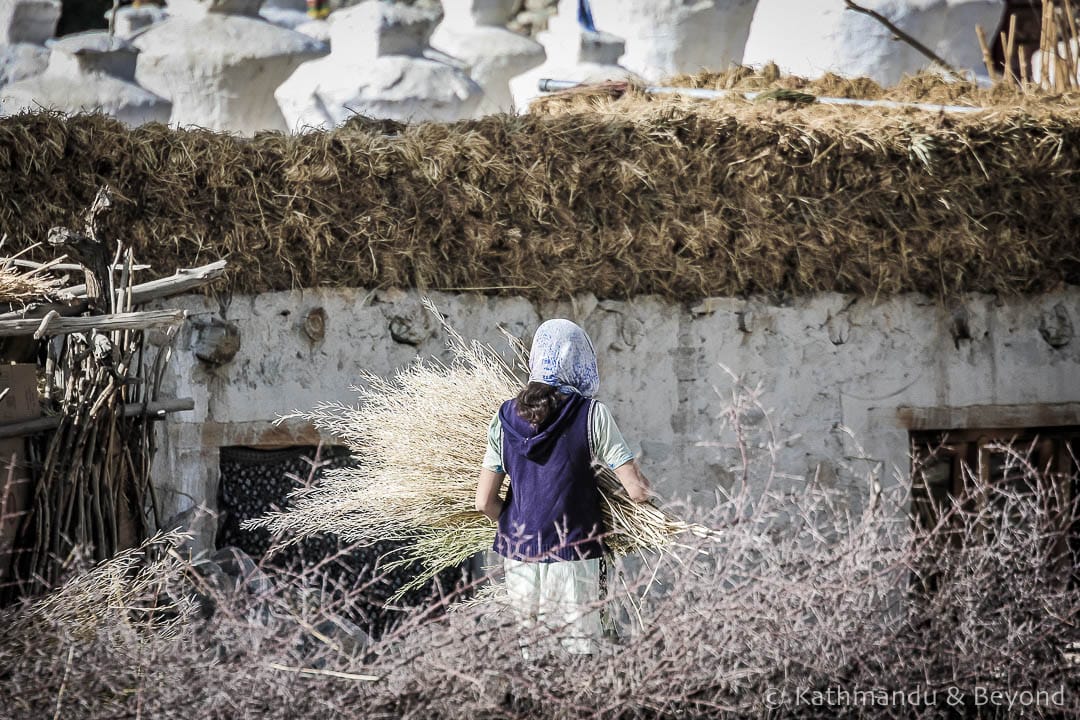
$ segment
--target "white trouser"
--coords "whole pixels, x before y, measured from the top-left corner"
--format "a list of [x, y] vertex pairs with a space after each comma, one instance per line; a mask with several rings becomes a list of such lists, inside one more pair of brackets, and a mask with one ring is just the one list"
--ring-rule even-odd
[[595, 652], [595, 642], [601, 632], [599, 605], [599, 583], [600, 561], [596, 559], [542, 563], [503, 559], [509, 605], [516, 611], [520, 623], [528, 629], [539, 623], [544, 624], [560, 637], [563, 648], [572, 654], [591, 654]]

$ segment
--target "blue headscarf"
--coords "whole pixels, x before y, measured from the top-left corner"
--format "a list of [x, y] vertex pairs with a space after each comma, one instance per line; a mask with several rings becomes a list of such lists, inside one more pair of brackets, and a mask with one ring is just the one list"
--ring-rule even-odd
[[534, 335], [529, 357], [530, 382], [540, 382], [557, 387], [562, 393], [577, 393], [588, 398], [594, 397], [599, 389], [599, 378], [594, 347], [586, 332], [575, 323], [564, 319], [552, 319], [541, 324]]

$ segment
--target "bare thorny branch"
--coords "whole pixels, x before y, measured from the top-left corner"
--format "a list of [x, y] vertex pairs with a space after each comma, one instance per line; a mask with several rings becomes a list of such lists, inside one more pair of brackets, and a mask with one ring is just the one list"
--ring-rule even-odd
[[[31, 605], [0, 621], [0, 666], [13, 668], [0, 683], [0, 706], [31, 716], [129, 717], [324, 717], [332, 715], [397, 718], [654, 717], [763, 717], [773, 698], [772, 717], [834, 717], [842, 714], [892, 718], [941, 716], [947, 688], [957, 689], [971, 702], [975, 688], [1010, 691], [1063, 688], [1052, 702], [1023, 708], [1027, 716], [1065, 717], [1080, 710], [1074, 654], [1080, 642], [1080, 593], [1072, 559], [1060, 549], [1077, 517], [1076, 500], [1054, 492], [1024, 448], [1002, 448], [1010, 475], [1027, 477], [1031, 492], [969, 474], [967, 494], [948, 502], [931, 528], [908, 520], [909, 494], [895, 487], [883, 489], [872, 507], [851, 510], [836, 491], [813, 483], [782, 493], [763, 489], [775, 472], [773, 453], [747, 453], [746, 485], [708, 510], [683, 508], [686, 517], [722, 530], [722, 538], [695, 538], [675, 552], [619, 565], [625, 584], [613, 589], [610, 602], [623, 636], [591, 657], [566, 656], [543, 624], [523, 631], [495, 600], [445, 610], [477, 587], [457, 588], [429, 607], [415, 610], [381, 640], [351, 651], [319, 627], [349, 600], [328, 602], [307, 576], [275, 577], [271, 588], [260, 593], [217, 592], [213, 617], [203, 620], [182, 599], [190, 594], [185, 565], [135, 562], [126, 573], [96, 571], [109, 581], [83, 579], [45, 613]], [[939, 692], [937, 705], [837, 709], [796, 705], [798, 688], [833, 688]], [[768, 447], [768, 424], [727, 429], [737, 447]], [[162, 633], [129, 608], [171, 608], [174, 632]], [[763, 407], [761, 397], [735, 380], [733, 407]], [[519, 643], [551, 650], [524, 661]], [[103, 608], [109, 612], [71, 613], [71, 608]]]

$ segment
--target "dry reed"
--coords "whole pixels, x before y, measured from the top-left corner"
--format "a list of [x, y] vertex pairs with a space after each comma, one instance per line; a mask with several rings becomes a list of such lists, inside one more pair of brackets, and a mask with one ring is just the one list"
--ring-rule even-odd
[[173, 635], [189, 623], [196, 608], [193, 598], [189, 595], [169, 596], [187, 564], [174, 550], [187, 538], [180, 532], [168, 532], [155, 535], [137, 547], [121, 550], [109, 559], [88, 570], [77, 572], [59, 587], [31, 604], [16, 615], [16, 628], [31, 634], [33, 626], [47, 626], [67, 638], [86, 640], [95, 636], [105, 627], [115, 630], [118, 625], [136, 629], [149, 627], [156, 634]]
[[989, 75], [998, 85], [1007, 87], [1019, 93], [1030, 94], [1074, 96], [1080, 89], [1080, 64], [1077, 57], [1080, 52], [1080, 34], [1077, 21], [1077, 9], [1071, 0], [1042, 0], [1039, 12], [1041, 23], [1037, 50], [1018, 43], [1017, 14], [1010, 14], [1007, 31], [1000, 32], [1000, 43], [1003, 50], [1003, 75], [998, 75], [983, 28], [976, 28]]
[[0, 259], [0, 303], [19, 304], [49, 299], [57, 294], [63, 281], [48, 274], [48, 265], [26, 270], [21, 270], [10, 264], [10, 260]]

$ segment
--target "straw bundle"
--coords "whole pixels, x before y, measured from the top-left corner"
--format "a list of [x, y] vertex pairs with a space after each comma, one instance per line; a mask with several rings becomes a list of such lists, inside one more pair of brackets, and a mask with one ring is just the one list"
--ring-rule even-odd
[[0, 265], [0, 303], [24, 303], [46, 299], [56, 294], [62, 281], [51, 277], [44, 272], [45, 268], [37, 268], [23, 272], [14, 267]]
[[[289, 543], [317, 533], [332, 532], [350, 542], [367, 543], [388, 539], [409, 543], [393, 558], [392, 566], [417, 562], [420, 575], [402, 591], [421, 585], [437, 573], [491, 547], [496, 532], [493, 523], [474, 509], [478, 471], [485, 450], [488, 424], [500, 405], [519, 391], [520, 385], [509, 366], [489, 347], [465, 340], [442, 321], [453, 360], [447, 365], [435, 360], [417, 361], [388, 380], [367, 374], [357, 407], [334, 402], [319, 404], [314, 410], [288, 416], [304, 418], [348, 445], [361, 460], [359, 466], [329, 470], [316, 486], [293, 493], [288, 508], [247, 524], [289, 536]], [[707, 529], [680, 521], [652, 504], [637, 504], [629, 499], [610, 470], [599, 474], [607, 545], [616, 554], [667, 547], [680, 532], [709, 533]]]

